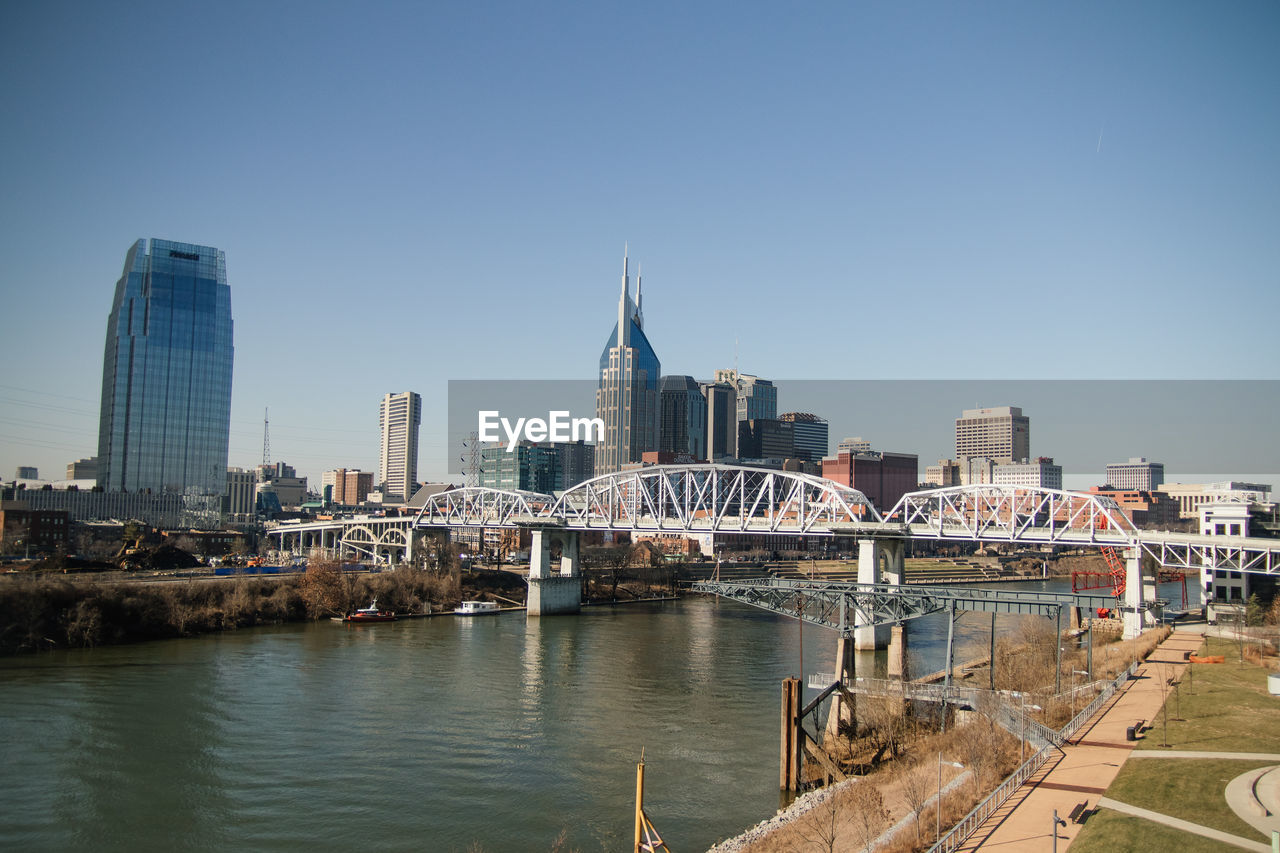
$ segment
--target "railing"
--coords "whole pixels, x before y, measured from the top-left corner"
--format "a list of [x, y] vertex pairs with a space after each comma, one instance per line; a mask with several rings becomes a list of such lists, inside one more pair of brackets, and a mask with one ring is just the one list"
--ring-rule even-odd
[[[1054, 746], [1050, 745], [1040, 749], [1008, 777], [990, 794], [980, 802], [960, 821], [930, 849], [928, 853], [950, 853], [966, 842], [973, 833], [1002, 806], [1013, 793], [1043, 766]], [[1113, 681], [1109, 682], [1100, 694], [1059, 732], [1053, 733], [1060, 742], [1068, 738], [1081, 728], [1123, 684], [1131, 678], [1137, 669], [1137, 663], [1133, 663]]]
[[951, 853], [967, 840], [1009, 797], [1042, 767], [1055, 747], [1051, 746], [1042, 747], [1008, 777], [989, 795], [974, 808], [930, 849], [928, 853]]
[[1084, 725], [1120, 687], [1131, 678], [1136, 672], [1138, 665], [1135, 661], [1112, 681], [1107, 683], [1095, 699], [1061, 729], [1061, 735], [1064, 739], [1068, 739], [1081, 729]]

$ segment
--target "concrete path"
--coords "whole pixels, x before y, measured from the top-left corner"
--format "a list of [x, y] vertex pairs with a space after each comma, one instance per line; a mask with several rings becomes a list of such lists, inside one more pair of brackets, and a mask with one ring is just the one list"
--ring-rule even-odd
[[[966, 851], [1048, 850], [1052, 844], [1051, 825], [1055, 809], [1064, 820], [1078, 803], [1087, 802], [1092, 809], [1119, 772], [1121, 766], [1134, 751], [1134, 743], [1126, 741], [1126, 729], [1140, 720], [1153, 721], [1163, 705], [1162, 680], [1166, 673], [1177, 678], [1186, 665], [1185, 654], [1198, 648], [1203, 639], [1198, 633], [1178, 631], [1170, 635], [1138, 670], [1137, 677], [1128, 682], [1055, 758], [1051, 758], [1036, 776], [1023, 785], [960, 849]], [[1070, 821], [1066, 827], [1058, 827], [1058, 850], [1064, 850], [1083, 827]]]
[[1280, 762], [1280, 754], [1261, 753], [1217, 752], [1162, 750], [1146, 750], [1133, 752], [1130, 757], [1135, 759], [1154, 758], [1152, 759], [1169, 758], [1212, 759], [1245, 760], [1274, 761]]
[[1228, 782], [1224, 793], [1227, 803], [1239, 818], [1267, 837], [1280, 832], [1280, 785], [1280, 767], [1272, 766], [1249, 770]]
[[1231, 846], [1260, 853], [1271, 853], [1272, 849], [1271, 845], [1237, 836], [1224, 832], [1114, 800], [1102, 796], [1099, 802], [1100, 806], [1122, 813], [1152, 821], [1181, 831], [1198, 835]]

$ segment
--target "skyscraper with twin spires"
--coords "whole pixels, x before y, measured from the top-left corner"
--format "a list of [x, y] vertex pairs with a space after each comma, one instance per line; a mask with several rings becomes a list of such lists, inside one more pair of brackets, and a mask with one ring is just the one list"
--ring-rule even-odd
[[599, 383], [596, 398], [596, 416], [604, 421], [604, 437], [595, 449], [595, 476], [620, 471], [627, 463], [640, 461], [644, 452], [659, 449], [659, 397], [660, 363], [643, 330], [641, 278], [638, 272], [635, 301], [631, 298], [627, 252], [624, 248], [624, 265], [617, 323], [601, 355], [599, 365]]

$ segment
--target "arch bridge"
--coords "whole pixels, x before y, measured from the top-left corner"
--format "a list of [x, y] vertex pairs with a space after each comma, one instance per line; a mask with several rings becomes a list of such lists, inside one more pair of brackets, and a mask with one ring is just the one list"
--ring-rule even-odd
[[[861, 492], [821, 477], [794, 472], [716, 464], [651, 466], [599, 476], [556, 495], [472, 487], [443, 492], [429, 499], [413, 521], [414, 527], [527, 527], [535, 531], [530, 580], [553, 576], [549, 566], [549, 538], [574, 543], [565, 552], [558, 576], [577, 578], [577, 533], [589, 530], [679, 534], [776, 534], [857, 537], [859, 542], [859, 584], [878, 584], [886, 574], [895, 581], [901, 576], [905, 541], [912, 538], [1037, 546], [1114, 547], [1125, 553], [1127, 578], [1124, 609], [1127, 635], [1139, 631], [1155, 589], [1154, 579], [1142, 579], [1140, 558], [1147, 553], [1160, 565], [1199, 571], [1218, 569], [1280, 575], [1280, 541], [1138, 530], [1111, 497], [1044, 488], [985, 484], [916, 491], [905, 495], [882, 515]], [[746, 600], [747, 592], [716, 591]]]

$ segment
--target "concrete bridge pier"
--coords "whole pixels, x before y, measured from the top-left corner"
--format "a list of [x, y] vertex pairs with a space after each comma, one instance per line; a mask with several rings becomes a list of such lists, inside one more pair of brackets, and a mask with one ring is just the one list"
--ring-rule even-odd
[[1147, 614], [1145, 603], [1146, 590], [1141, 567], [1141, 550], [1138, 546], [1125, 549], [1126, 580], [1123, 619], [1124, 624], [1123, 639], [1133, 639], [1142, 632]]
[[[579, 534], [575, 531], [557, 531], [545, 529], [535, 529], [532, 533], [530, 568], [528, 579], [527, 616], [537, 616], [581, 612], [581, 582], [579, 556]], [[555, 573], [551, 572], [550, 547], [553, 538], [561, 542], [562, 550], [559, 571]]]
[[[858, 584], [901, 584], [904, 570], [904, 543], [900, 540], [886, 540], [864, 539], [859, 541]], [[855, 645], [857, 650], [870, 650], [886, 648], [890, 638], [890, 625], [880, 625], [876, 626], [857, 624], [855, 628]]]
[[891, 626], [890, 640], [888, 650], [887, 674], [889, 678], [896, 678], [904, 680], [908, 679], [907, 652], [907, 630], [904, 622]]
[[[848, 697], [838, 691], [833, 697], [828, 716], [826, 731], [828, 736], [837, 736], [842, 726], [852, 733], [856, 728], [856, 705], [851, 693]], [[835, 663], [835, 677], [842, 682], [851, 686], [856, 676], [856, 666], [853, 638], [841, 635], [837, 639], [837, 647]]]

